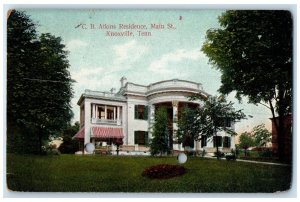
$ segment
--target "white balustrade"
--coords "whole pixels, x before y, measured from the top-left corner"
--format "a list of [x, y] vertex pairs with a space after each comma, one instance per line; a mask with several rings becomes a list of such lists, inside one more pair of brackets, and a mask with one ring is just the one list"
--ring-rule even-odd
[[104, 119], [92, 118], [91, 121], [92, 124], [104, 124], [117, 125], [121, 125], [121, 120], [116, 120]]
[[114, 93], [110, 92], [94, 91], [87, 89], [85, 91], [86, 96], [87, 95], [95, 96], [108, 97], [122, 97], [121, 95]]
[[152, 84], [148, 87], [149, 92], [150, 91], [162, 89], [169, 88], [188, 88], [198, 90], [202, 90], [202, 85], [200, 83], [196, 83], [187, 81], [177, 80], [168, 80], [170, 81], [165, 81]]

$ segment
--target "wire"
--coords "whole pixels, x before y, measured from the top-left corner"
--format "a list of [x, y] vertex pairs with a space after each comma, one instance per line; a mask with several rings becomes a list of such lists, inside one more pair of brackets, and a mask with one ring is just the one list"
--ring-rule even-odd
[[46, 82], [61, 83], [68, 83], [70, 82], [60, 81], [50, 80], [42, 79], [38, 79], [26, 78], [22, 78], [25, 80], [30, 80], [35, 81]]

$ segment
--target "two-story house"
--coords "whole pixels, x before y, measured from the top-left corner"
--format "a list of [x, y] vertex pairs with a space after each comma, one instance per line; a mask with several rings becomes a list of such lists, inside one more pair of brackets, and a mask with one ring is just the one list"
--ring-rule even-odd
[[[117, 93], [114, 88], [109, 92], [103, 92], [87, 90], [82, 94], [77, 104], [80, 106], [80, 131], [73, 137], [80, 141], [85, 145], [92, 142], [94, 144], [104, 143], [109, 145], [112, 144], [114, 139], [118, 138], [122, 138], [124, 145], [134, 146], [135, 150], [141, 150], [146, 151], [145, 146], [152, 137], [151, 130], [154, 120], [155, 111], [160, 107], [166, 107], [169, 119], [169, 131], [172, 136], [170, 146], [175, 150], [183, 150], [182, 145], [177, 142], [175, 137], [178, 117], [184, 106], [194, 108], [203, 106], [201, 101], [190, 101], [188, 97], [197, 94], [201, 94], [205, 97], [210, 96], [203, 89], [200, 83], [178, 79], [166, 80], [150, 84], [146, 86], [128, 82], [126, 78], [122, 76], [121, 81], [121, 87]], [[215, 151], [216, 146], [226, 149], [234, 148], [234, 139], [223, 133], [219, 133], [215, 140], [204, 138], [199, 142], [195, 142], [193, 150], [200, 150], [204, 148], [207, 151]], [[233, 127], [233, 123], [228, 123], [228, 127]]]

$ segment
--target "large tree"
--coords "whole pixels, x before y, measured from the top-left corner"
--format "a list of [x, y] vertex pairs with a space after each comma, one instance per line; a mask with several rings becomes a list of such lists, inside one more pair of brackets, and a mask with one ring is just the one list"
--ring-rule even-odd
[[197, 113], [196, 110], [192, 109], [185, 105], [178, 120], [178, 127], [176, 136], [177, 136], [178, 143], [182, 143], [183, 145], [183, 147], [189, 146], [190, 147], [194, 147], [194, 141], [198, 136], [199, 132], [197, 131], [198, 127], [198, 125], [194, 123], [198, 120], [195, 120], [195, 117], [197, 117]]
[[167, 153], [170, 152], [169, 141], [169, 137], [168, 120], [168, 116], [166, 108], [160, 107], [155, 113], [155, 121], [152, 130], [153, 131], [152, 134], [153, 137], [150, 143], [150, 149], [151, 155], [155, 155], [159, 154], [162, 156], [163, 153]]
[[[232, 92], [236, 92], [236, 96], [240, 101], [243, 96], [247, 97], [250, 103], [261, 104], [267, 107], [271, 110], [273, 118], [278, 117], [278, 122], [274, 122], [278, 134], [279, 146], [278, 145], [279, 154], [283, 154], [283, 147], [282, 140], [284, 132], [284, 117], [291, 113], [292, 101], [292, 69], [293, 63], [292, 52], [293, 37], [292, 39], [293, 23], [290, 11], [272, 10], [242, 10], [240, 11], [226, 11], [223, 15], [219, 17], [219, 22], [222, 28], [207, 30], [206, 40], [201, 49], [209, 58], [210, 63], [222, 73], [221, 82], [222, 84], [219, 91], [224, 94], [228, 94]], [[279, 156], [282, 160], [285, 157]]]
[[60, 134], [61, 130], [69, 125], [72, 115], [70, 100], [72, 96], [72, 80], [68, 71], [69, 65], [67, 58], [67, 53], [64, 49], [65, 46], [61, 43], [61, 38], [52, 36], [51, 34], [43, 34], [37, 37], [36, 30], [36, 26], [24, 12], [12, 10], [7, 22], [7, 125], [8, 147], [9, 151], [15, 151], [19, 149], [23, 152], [40, 152], [44, 143], [48, 140], [49, 136], [56, 136]]
[[[231, 127], [233, 123], [245, 118], [246, 117], [242, 110], [235, 110], [232, 102], [227, 102], [224, 96], [211, 96], [207, 99], [203, 99], [201, 95], [197, 96], [193, 96], [190, 100], [201, 100], [205, 102], [202, 107], [196, 109], [193, 113], [194, 118], [188, 123], [188, 128], [191, 128], [193, 132], [190, 133], [196, 141], [203, 139], [204, 135], [208, 139], [215, 137], [217, 152], [217, 157], [219, 160], [218, 137], [217, 139], [218, 133], [223, 131], [232, 136], [236, 136], [236, 133], [232, 127]], [[178, 130], [178, 134], [180, 139], [180, 134], [186, 133], [188, 131], [186, 127], [180, 124]]]

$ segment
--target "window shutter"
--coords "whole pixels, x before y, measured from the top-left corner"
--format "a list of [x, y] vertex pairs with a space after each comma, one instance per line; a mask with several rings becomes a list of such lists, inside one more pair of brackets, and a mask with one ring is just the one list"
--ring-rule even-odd
[[216, 147], [216, 136], [214, 136], [213, 139], [213, 147]]
[[214, 136], [213, 139], [213, 147], [218, 147], [216, 146], [221, 147], [222, 145], [222, 137], [220, 136]]
[[138, 119], [138, 105], [135, 105], [135, 110], [134, 108], [135, 112], [134, 110], [135, 115], [135, 119]]
[[223, 137], [223, 147], [230, 148], [231, 146], [231, 141], [230, 143], [231, 139], [231, 138], [227, 136]]
[[145, 106], [144, 111], [144, 120], [148, 120], [148, 106]]
[[201, 146], [202, 148], [206, 146], [207, 146], [207, 137], [206, 136], [202, 136], [201, 142]]
[[138, 136], [137, 138], [138, 134], [137, 131], [134, 131], [134, 144], [137, 144], [137, 142]]
[[223, 137], [219, 136], [218, 137], [218, 146], [221, 147], [222, 147], [222, 143]]
[[231, 127], [231, 119], [230, 118], [226, 118], [226, 127]]

